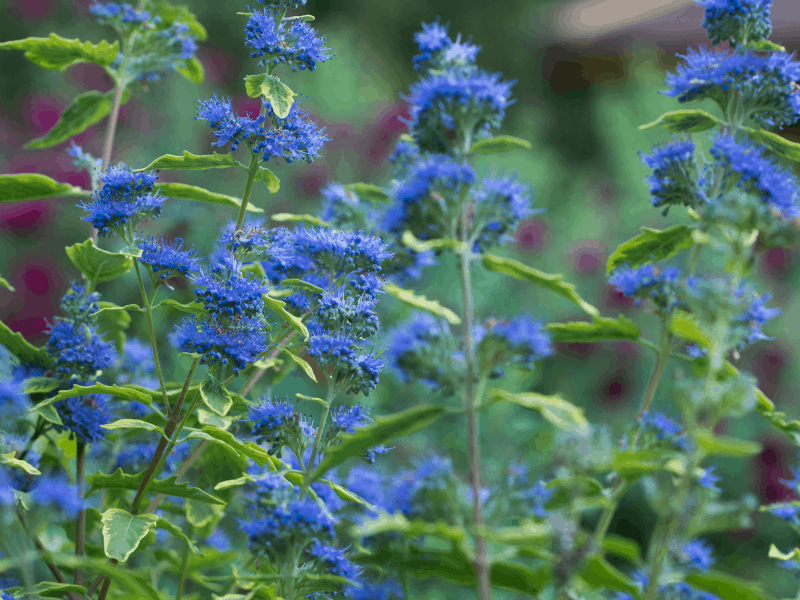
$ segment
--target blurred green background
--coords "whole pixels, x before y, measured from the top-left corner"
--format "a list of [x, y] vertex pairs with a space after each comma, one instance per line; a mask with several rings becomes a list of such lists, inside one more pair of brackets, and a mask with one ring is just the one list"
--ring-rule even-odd
[[[407, 130], [398, 117], [406, 113], [401, 96], [415, 80], [413, 33], [437, 16], [482, 48], [478, 64], [517, 82], [503, 132], [532, 141], [533, 149], [479, 161], [479, 170], [514, 170], [535, 189], [534, 205], [548, 210], [520, 226], [516, 243], [501, 251], [546, 272], [564, 272], [582, 296], [610, 317], [622, 313], [635, 320], [649, 339], [657, 338], [657, 317], [629, 302], [605, 283], [605, 262], [612, 250], [644, 226], [663, 228], [688, 219], [677, 209], [665, 218], [650, 203], [638, 152], [668, 138], [661, 130], [638, 131], [637, 127], [678, 106], [674, 100], [657, 93], [686, 43], [701, 44], [701, 10], [686, 10], [687, 37], [662, 43], [648, 30], [627, 27], [622, 33], [612, 30], [593, 40], [558, 38], [558, 12], [566, 2], [445, 0], [309, 0], [304, 12], [311, 13], [337, 55], [314, 72], [279, 73], [293, 90], [309, 97], [304, 104], [327, 129], [330, 140], [317, 162], [269, 165], [281, 179], [281, 190], [271, 197], [261, 186], [252, 200], [268, 212], [314, 213], [320, 209], [319, 189], [329, 180], [387, 183], [389, 176], [386, 160], [398, 136]], [[211, 153], [209, 127], [193, 119], [197, 100], [217, 91], [234, 98], [234, 109], [255, 111], [258, 105], [244, 94], [242, 77], [258, 70], [243, 44], [245, 2], [196, 0], [187, 4], [209, 31], [198, 52], [207, 80], [198, 87], [173, 74], [136, 93], [122, 111], [112, 161], [146, 165], [162, 154]], [[59, 199], [0, 206], [0, 273], [18, 289], [15, 295], [0, 288], [0, 319], [39, 344], [70, 279], [78, 276], [62, 249], [89, 236], [89, 226], [71, 200]], [[38, 172], [88, 188], [88, 175], [74, 171], [64, 145], [41, 151], [24, 150], [21, 145], [49, 129], [72, 97], [88, 89], [109, 90], [111, 82], [98, 67], [78, 64], [63, 74], [31, 66], [17, 51], [0, 55], [0, 173]], [[556, 393], [584, 408], [591, 423], [609, 423], [615, 440], [634, 419], [655, 360], [639, 346], [624, 343], [559, 345], [557, 355], [543, 362], [535, 377], [508, 376], [508, 388]], [[790, 417], [796, 417], [798, 376], [794, 346], [797, 336], [797, 252], [793, 249], [775, 249], [759, 255], [750, 277], [784, 312], [765, 330], [776, 339], [758, 343], [743, 354], [737, 366], [755, 374], [762, 390]], [[720, 461], [725, 500], [751, 492], [763, 503], [795, 498], [780, 479], [790, 478], [795, 456], [788, 440], [771, 431], [757, 415], [738, 422], [723, 422], [717, 431], [761, 441], [765, 450], [751, 460]], [[552, 429], [535, 414], [499, 404], [485, 414], [481, 428], [486, 483], [497, 481], [511, 458], [521, 457], [548, 479], [556, 446]], [[760, 580], [777, 597], [796, 594], [796, 578], [765, 558], [771, 541], [784, 550], [797, 544], [793, 534], [774, 516], [755, 514], [753, 529], [708, 537], [716, 547], [720, 563], [744, 577]], [[114, 34], [93, 22], [86, 0], [9, 0], [9, 14], [0, 20], [0, 41], [57, 33], [97, 42]], [[585, 316], [549, 293], [478, 268], [474, 277], [479, 317], [506, 316], [522, 311], [550, 321], [583, 320]], [[144, 225], [145, 232], [186, 238], [203, 252], [209, 250], [220, 225], [236, 216], [232, 211], [174, 199], [166, 204], [163, 219]], [[415, 457], [433, 449], [450, 456], [462, 474], [466, 465], [464, 425], [454, 416], [399, 444], [386, 461], [409, 467]], [[365, 401], [381, 414], [432, 401], [424, 387], [404, 386], [388, 371], [379, 389]], [[654, 518], [641, 493], [630, 491], [611, 529], [645, 544]], [[461, 301], [453, 259], [445, 257], [440, 266], [429, 270], [415, 288], [457, 310]], [[160, 180], [185, 182], [239, 197], [245, 184], [238, 169], [191, 173], [163, 172]], [[134, 276], [129, 273], [124, 279], [99, 286], [104, 298], [121, 305], [139, 299]], [[105, 125], [101, 123], [75, 139], [87, 151], [99, 157]], [[383, 302], [385, 329], [410, 314], [406, 308], [389, 298]], [[307, 381], [294, 375], [274, 388], [278, 394], [314, 391]], [[658, 391], [656, 404], [675, 418], [679, 413], [670, 404], [670, 370]], [[418, 586], [419, 598], [457, 597], [458, 588]], [[157, 326], [163, 345], [179, 314], [158, 315]], [[144, 321], [135, 316], [129, 335], [145, 336]], [[166, 366], [173, 379], [187, 366], [180, 359]], [[187, 300], [191, 294], [185, 283], [175, 294]], [[783, 133], [791, 139], [799, 130], [789, 127]], [[799, 45], [782, 38], [790, 52]]]

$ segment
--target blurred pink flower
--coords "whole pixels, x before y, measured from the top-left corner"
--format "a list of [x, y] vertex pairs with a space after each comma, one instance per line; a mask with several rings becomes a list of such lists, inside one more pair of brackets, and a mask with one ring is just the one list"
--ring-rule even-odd
[[774, 278], [784, 277], [794, 268], [796, 255], [793, 250], [785, 248], [772, 248], [762, 253], [760, 263], [763, 273], [768, 276]]
[[568, 254], [573, 263], [573, 267], [578, 274], [585, 275], [593, 275], [604, 266], [605, 260], [607, 255], [607, 251], [604, 243], [598, 240], [589, 240], [578, 243]]
[[51, 15], [55, 8], [55, 0], [11, 0], [11, 5], [8, 10], [10, 14], [23, 21], [40, 21], [45, 19]]
[[43, 134], [54, 126], [58, 120], [63, 109], [67, 106], [67, 102], [63, 98], [32, 93], [27, 95], [22, 99], [20, 112], [25, 120], [27, 130], [36, 134]]
[[87, 63], [81, 63], [71, 66], [66, 73], [66, 79], [90, 89], [106, 92], [112, 89], [113, 85], [113, 80], [103, 68], [98, 65]]
[[242, 61], [232, 54], [225, 50], [212, 44], [204, 43], [202, 48], [197, 51], [196, 56], [204, 67], [206, 80], [211, 84], [216, 85], [228, 86], [239, 80], [239, 76], [242, 70]]
[[530, 252], [538, 251], [545, 248], [549, 240], [549, 231], [545, 223], [542, 219], [529, 219], [520, 221], [517, 230], [516, 238], [518, 248]]
[[385, 105], [375, 113], [368, 127], [364, 131], [364, 141], [357, 146], [362, 156], [366, 156], [368, 162], [374, 166], [381, 165], [390, 154], [396, 141], [401, 134], [408, 131], [408, 127], [400, 118], [410, 119], [406, 104]]

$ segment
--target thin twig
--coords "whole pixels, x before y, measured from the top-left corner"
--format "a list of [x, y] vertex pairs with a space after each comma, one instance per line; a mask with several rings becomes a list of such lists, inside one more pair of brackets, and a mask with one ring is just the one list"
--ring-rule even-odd
[[[175, 472], [176, 481], [182, 477], [200, 456], [205, 448], [208, 444], [208, 440], [203, 440], [195, 449], [190, 456], [186, 458], [179, 469]], [[155, 511], [160, 503], [167, 496], [164, 494], [158, 494], [145, 510], [143, 514], [151, 513]]]
[[[85, 474], [86, 444], [81, 441], [76, 441], [77, 448], [76, 459], [76, 470], [77, 490], [79, 499], [83, 502], [83, 498], [85, 493]], [[85, 507], [82, 507], [78, 515], [76, 523], [76, 531], [75, 556], [83, 556], [85, 551], [86, 515]], [[76, 567], [74, 573], [74, 580], [76, 585], [83, 586], [83, 571], [80, 567]]]

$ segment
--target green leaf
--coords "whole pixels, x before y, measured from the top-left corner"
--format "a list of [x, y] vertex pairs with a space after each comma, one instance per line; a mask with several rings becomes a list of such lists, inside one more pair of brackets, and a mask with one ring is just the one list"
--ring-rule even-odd
[[15, 288], [4, 278], [0, 275], [0, 286], [4, 287], [13, 293], [14, 291], [15, 293]]
[[40, 475], [41, 473], [36, 467], [23, 460], [15, 458], [16, 452], [11, 452], [7, 454], [0, 454], [0, 464], [4, 464], [19, 468], [31, 475]]
[[492, 154], [520, 149], [531, 150], [531, 143], [526, 140], [506, 135], [501, 135], [478, 141], [472, 144], [469, 151], [472, 154]]
[[293, 353], [284, 347], [280, 347], [281, 352], [286, 355], [301, 368], [310, 379], [316, 383], [320, 383], [317, 379], [311, 366], [308, 362]]
[[180, 528], [163, 518], [159, 517], [156, 522], [156, 528], [164, 530], [182, 540], [194, 554], [202, 554], [194, 543]]
[[255, 181], [259, 181], [263, 182], [271, 193], [276, 193], [280, 187], [280, 180], [272, 171], [264, 167], [260, 167], [256, 173]]
[[115, 385], [110, 386], [99, 383], [95, 383], [90, 386], [73, 385], [70, 389], [59, 391], [57, 395], [51, 398], [44, 400], [33, 408], [39, 408], [50, 405], [54, 403], [67, 398], [97, 394], [107, 394], [124, 400], [140, 402], [149, 406], [153, 403], [150, 396], [128, 386], [122, 387]]
[[130, 245], [132, 246], [127, 246], [119, 250], [118, 253], [133, 258], [139, 258], [143, 255], [143, 250], [139, 247], [135, 245]]
[[213, 505], [205, 503], [199, 503], [192, 500], [187, 500], [185, 504], [187, 521], [193, 526], [199, 528], [204, 527], [219, 520], [223, 516], [224, 508], [217, 505]]
[[103, 575], [120, 584], [129, 591], [129, 598], [138, 598], [147, 597], [151, 600], [163, 600], [162, 596], [144, 579], [132, 576], [127, 569], [122, 569], [112, 564], [105, 558], [93, 558], [71, 554], [51, 554], [50, 557], [55, 564], [64, 566], [74, 569], [78, 567], [82, 567]]
[[[241, 201], [237, 198], [217, 193], [196, 186], [180, 183], [157, 183], [154, 187], [166, 195], [172, 197], [182, 198], [226, 206], [233, 208], [241, 208]], [[258, 213], [264, 213], [263, 209], [257, 207], [251, 203], [248, 203], [247, 212]]]
[[287, 21], [300, 19], [299, 20], [309, 21], [314, 21], [315, 17], [312, 15], [299, 15], [301, 16], [297, 16], [285, 17], [284, 20]]
[[415, 252], [419, 253], [432, 250], [449, 249], [456, 251], [464, 250], [468, 248], [466, 244], [460, 241], [451, 239], [438, 239], [422, 241], [417, 238], [409, 231], [404, 231], [401, 238], [403, 244]]
[[583, 300], [575, 290], [575, 286], [564, 282], [562, 274], [547, 274], [512, 259], [499, 257], [489, 254], [483, 254], [482, 259], [483, 264], [488, 270], [507, 274], [524, 281], [543, 287], [576, 304], [587, 313], [593, 316], [599, 316], [599, 310]]
[[176, 66], [176, 71], [192, 83], [198, 84], [203, 82], [204, 78], [204, 67], [197, 57], [194, 56], [184, 62], [183, 66]]
[[38, 405], [29, 410], [38, 414], [45, 420], [56, 425], [63, 426], [63, 423], [56, 409], [51, 405], [42, 406], [38, 406]]
[[65, 250], [72, 263], [85, 275], [87, 279], [95, 284], [115, 279], [123, 275], [132, 269], [134, 263], [130, 257], [97, 248], [91, 238], [82, 243], [66, 247]]
[[414, 539], [423, 535], [429, 535], [450, 541], [461, 542], [467, 540], [467, 533], [463, 529], [452, 526], [445, 522], [428, 522], [418, 519], [410, 521], [401, 513], [388, 514], [382, 511], [376, 517], [365, 520], [354, 528], [354, 534], [358, 537], [370, 537], [388, 532], [397, 532], [409, 539]]
[[194, 155], [184, 150], [183, 156], [169, 155], [165, 155], [158, 158], [145, 167], [131, 171], [137, 173], [149, 170], [157, 169], [170, 170], [201, 170], [219, 168], [226, 168], [236, 166], [242, 167], [229, 153], [225, 154], [218, 154], [215, 152], [211, 155]]
[[722, 600], [773, 600], [772, 596], [763, 591], [757, 583], [744, 580], [729, 574], [715, 571], [703, 572], [694, 571], [685, 577], [685, 581], [696, 589], [714, 594]]
[[711, 342], [710, 337], [701, 328], [696, 321], [695, 317], [689, 313], [681, 310], [674, 310], [669, 325], [669, 329], [675, 334], [685, 339], [696, 342], [705, 348], [708, 348]]
[[329, 406], [328, 402], [320, 398], [316, 397], [311, 397], [303, 394], [297, 393], [295, 395], [297, 399], [318, 403], [324, 406]]
[[91, 192], [72, 185], [58, 182], [44, 175], [33, 173], [23, 173], [25, 174], [0, 175], [0, 202], [16, 202], [55, 197], [82, 197], [87, 198], [91, 196]]
[[[33, 597], [41, 596], [44, 597], [53, 597], [58, 598], [66, 596], [73, 592], [81, 596], [86, 595], [87, 590], [83, 586], [65, 583], [49, 582], [40, 582], [28, 589], [28, 593]], [[14, 587], [6, 590], [12, 597], [22, 597], [26, 591], [24, 587]]]
[[206, 406], [214, 412], [221, 416], [225, 416], [228, 412], [233, 404], [233, 400], [230, 394], [222, 384], [209, 373], [200, 385], [200, 392], [202, 400]]
[[162, 307], [172, 308], [181, 312], [193, 314], [200, 316], [206, 316], [207, 314], [203, 304], [196, 302], [191, 302], [186, 304], [182, 304], [172, 299], [165, 299], [153, 307], [155, 309]]
[[92, 317], [98, 317], [107, 316], [122, 311], [134, 311], [143, 312], [144, 309], [135, 304], [131, 304], [123, 306], [118, 306], [109, 302], [97, 311], [91, 314]]
[[323, 479], [318, 482], [328, 485], [336, 494], [340, 499], [362, 505], [373, 512], [377, 509], [361, 497], [340, 485], [332, 481]]
[[136, 549], [141, 541], [155, 525], [158, 520], [157, 516], [152, 514], [132, 515], [126, 511], [118, 508], [110, 508], [103, 513], [102, 521], [103, 525], [104, 550], [107, 557], [114, 559], [120, 562], [125, 562]]
[[759, 443], [725, 436], [718, 436], [706, 430], [699, 430], [696, 434], [696, 439], [699, 447], [703, 449], [708, 456], [726, 456], [742, 458], [761, 453], [762, 447]]
[[635, 598], [641, 598], [640, 589], [633, 580], [628, 577], [609, 563], [601, 555], [594, 555], [588, 559], [587, 564], [580, 576], [586, 583], [595, 588], [603, 588], [627, 593], [631, 595]]
[[115, 41], [112, 45], [104, 40], [97, 44], [82, 42], [77, 39], [65, 39], [52, 32], [48, 38], [41, 38], [31, 37], [20, 40], [9, 41], [0, 43], [0, 49], [24, 51], [24, 57], [38, 66], [48, 69], [58, 69], [63, 72], [72, 65], [82, 62], [90, 62], [103, 66], [110, 66], [116, 58], [119, 50], [119, 43]]
[[745, 44], [745, 47], [749, 50], [756, 52], [785, 52], [785, 47], [769, 40], [763, 39], [765, 40], [754, 41], [750, 41]]
[[768, 557], [778, 559], [782, 561], [797, 560], [800, 556], [800, 549], [795, 548], [790, 552], [785, 554], [780, 551], [775, 544], [771, 544], [769, 550]]
[[136, 419], [120, 419], [112, 423], [101, 425], [102, 428], [110, 430], [123, 429], [132, 429], [144, 431], [157, 431], [166, 437], [164, 430], [157, 425]]
[[688, 109], [668, 112], [663, 114], [656, 120], [650, 123], [638, 127], [639, 130], [644, 130], [659, 126], [671, 132], [700, 132], [705, 131], [714, 127], [721, 122], [716, 117], [700, 109]]
[[276, 468], [280, 467], [278, 459], [273, 459], [264, 448], [251, 441], [243, 442], [231, 433], [214, 426], [210, 425], [205, 427], [200, 431], [196, 430], [187, 435], [187, 439], [204, 439], [217, 444], [224, 446], [241, 457], [251, 459], [260, 466], [270, 463]]
[[[209, 494], [198, 488], [191, 487], [185, 482], [177, 483], [178, 475], [173, 475], [167, 479], [151, 481], [147, 491], [154, 494], [162, 494], [189, 499], [190, 498], [213, 504], [226, 505], [224, 501]], [[144, 472], [137, 474], [125, 474], [120, 467], [114, 473], [106, 475], [100, 472], [87, 476], [86, 480], [91, 486], [87, 492], [86, 497], [90, 496], [100, 489], [132, 490], [138, 490], [144, 476]]]
[[418, 295], [412, 291], [401, 288], [390, 282], [386, 282], [383, 289], [391, 296], [401, 301], [402, 303], [412, 307], [424, 310], [439, 317], [446, 319], [451, 325], [457, 325], [461, 322], [459, 317], [451, 310], [441, 305], [439, 302], [427, 299], [424, 295]]
[[59, 379], [48, 377], [33, 377], [23, 381], [22, 383], [23, 391], [27, 394], [40, 394], [52, 391], [58, 388], [61, 383]]
[[678, 225], [662, 230], [642, 227], [642, 233], [620, 245], [609, 258], [607, 265], [607, 274], [611, 274], [616, 268], [625, 265], [634, 268], [642, 265], [665, 260], [675, 255], [681, 250], [690, 249], [693, 245], [692, 234], [693, 228], [686, 225]]
[[266, 306], [273, 312], [291, 326], [304, 335], [307, 340], [309, 337], [309, 333], [306, 327], [299, 318], [291, 314], [285, 310], [285, 303], [267, 295], [264, 295], [264, 301]]
[[485, 539], [510, 545], [521, 546], [535, 545], [552, 536], [553, 530], [548, 524], [542, 524], [530, 522], [525, 522], [518, 526], [496, 527], [498, 528], [484, 527], [480, 532]]
[[552, 323], [546, 325], [546, 329], [550, 334], [554, 342], [574, 343], [576, 342], [585, 343], [618, 340], [638, 340], [641, 332], [634, 322], [621, 315], [616, 319], [605, 317], [593, 316], [592, 323], [582, 322]]
[[251, 475], [245, 474], [243, 476], [233, 480], [228, 480], [217, 483], [214, 487], [214, 491], [220, 491], [234, 487], [238, 487], [246, 484], [256, 480]]
[[301, 222], [324, 227], [328, 227], [331, 225], [318, 217], [306, 214], [277, 213], [270, 216], [271, 220], [279, 222]]
[[244, 78], [246, 91], [247, 95], [252, 98], [257, 98], [262, 95], [261, 86], [264, 82], [266, 78], [266, 74], [249, 75]]
[[288, 116], [297, 94], [284, 84], [275, 76], [263, 76], [264, 78], [260, 85], [260, 92], [268, 99], [275, 114], [279, 119], [284, 119]]
[[326, 450], [324, 457], [312, 475], [312, 481], [319, 479], [328, 471], [353, 456], [359, 456], [367, 450], [396, 438], [403, 437], [427, 427], [443, 415], [447, 409], [441, 406], [423, 405], [385, 417], [376, 418], [374, 422], [367, 426], [359, 429], [353, 434], [342, 434], [340, 443]]
[[[81, 133], [110, 114], [115, 94], [115, 88], [105, 93], [93, 90], [86, 92], [75, 97], [59, 118], [58, 122], [43, 136], [26, 143], [23, 147], [29, 149], [40, 149], [55, 146]], [[122, 95], [121, 104], [127, 103], [131, 96], [131, 91], [127, 88]]]
[[[127, 310], [123, 309], [122, 310], [110, 311], [97, 316], [97, 320], [100, 330], [105, 332], [103, 336], [105, 340], [114, 343], [119, 353], [122, 354], [124, 350], [125, 338], [125, 332], [128, 328], [131, 322], [131, 318]], [[99, 311], [100, 312], [107, 308], [114, 307], [113, 303], [105, 301], [98, 301]], [[136, 309], [141, 310], [138, 306], [134, 305]]]
[[390, 196], [385, 192], [383, 188], [377, 185], [361, 182], [343, 185], [345, 191], [355, 193], [359, 199], [378, 204], [388, 204], [391, 200]]
[[4, 346], [10, 353], [25, 362], [31, 362], [45, 364], [49, 363], [47, 353], [45, 348], [38, 348], [26, 341], [20, 333], [12, 331], [0, 320], [0, 345]]
[[624, 479], [631, 480], [635, 480], [646, 474], [652, 473], [661, 469], [669, 457], [657, 450], [627, 450], [615, 452], [612, 462], [612, 468]]
[[800, 162], [800, 144], [788, 140], [775, 133], [763, 130], [743, 127], [740, 129], [743, 131], [757, 142], [767, 146], [773, 153], [782, 158], [785, 158], [796, 162]]
[[302, 288], [317, 294], [322, 294], [325, 290], [322, 288], [301, 279], [285, 279], [280, 282], [280, 284], [287, 287], [298, 288], [296, 287]]
[[184, 5], [174, 6], [160, 1], [154, 5], [149, 5], [152, 11], [151, 14], [160, 17], [164, 25], [170, 25], [176, 22], [184, 23], [188, 28], [192, 36], [196, 38], [201, 42], [207, 40], [207, 32], [204, 26], [198, 21], [196, 16]]
[[[774, 427], [786, 435], [792, 440], [794, 444], [800, 446], [800, 421], [797, 420], [787, 421], [784, 412], [775, 411], [766, 409], [759, 403], [758, 410], [761, 415]], [[756, 392], [758, 398], [760, 393], [762, 397], [764, 393], [757, 389]]]
[[611, 534], [607, 534], [602, 541], [602, 547], [604, 551], [615, 556], [623, 558], [632, 563], [638, 565], [642, 563], [642, 559], [641, 550], [638, 543], [631, 539], [619, 535]]
[[540, 412], [545, 419], [557, 427], [565, 431], [588, 430], [589, 422], [584, 418], [583, 410], [557, 396], [548, 396], [530, 392], [523, 392], [514, 394], [505, 390], [497, 388], [488, 391], [487, 395], [489, 399], [479, 407], [483, 408], [500, 401], [512, 402], [520, 406]]

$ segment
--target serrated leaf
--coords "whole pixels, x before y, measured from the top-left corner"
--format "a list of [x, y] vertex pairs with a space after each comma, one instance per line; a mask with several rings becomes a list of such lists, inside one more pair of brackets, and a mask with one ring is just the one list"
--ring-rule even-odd
[[527, 150], [531, 149], [531, 143], [526, 140], [507, 135], [502, 135], [480, 140], [471, 145], [469, 151], [472, 154], [492, 154], [522, 149]]
[[281, 119], [285, 119], [288, 115], [297, 96], [293, 91], [274, 76], [268, 75], [259, 83], [260, 91], [270, 102], [272, 108], [276, 116]]
[[692, 233], [693, 229], [686, 225], [677, 225], [663, 230], [641, 227], [642, 233], [622, 244], [615, 250], [609, 258], [607, 265], [607, 274], [611, 274], [618, 267], [626, 265], [632, 268], [651, 263], [663, 261], [675, 255], [681, 250], [690, 249], [693, 245]]
[[638, 340], [641, 332], [634, 322], [621, 315], [616, 319], [605, 317], [594, 316], [591, 323], [585, 322], [550, 323], [545, 326], [554, 342], [573, 343], [587, 343], [620, 340]]
[[344, 189], [348, 192], [355, 193], [359, 199], [378, 204], [388, 204], [391, 200], [390, 196], [385, 192], [383, 188], [377, 185], [363, 182], [357, 182], [355, 183], [343, 185]]
[[[224, 501], [209, 494], [199, 488], [191, 487], [185, 482], [177, 483], [177, 474], [162, 480], [152, 480], [147, 491], [154, 494], [163, 494], [187, 499], [192, 498], [197, 500], [214, 504], [225, 505]], [[87, 492], [86, 497], [90, 496], [100, 489], [138, 490], [144, 476], [144, 472], [137, 474], [125, 474], [120, 467], [114, 473], [106, 475], [100, 472], [87, 476], [86, 480], [91, 486]]]
[[742, 458], [761, 453], [762, 447], [759, 443], [725, 436], [719, 436], [705, 430], [699, 430], [696, 434], [696, 439], [699, 447], [703, 449], [708, 456], [725, 456]]
[[427, 299], [425, 296], [416, 294], [415, 292], [401, 288], [390, 282], [386, 282], [383, 288], [388, 294], [405, 304], [425, 311], [445, 319], [452, 325], [457, 325], [461, 323], [460, 318], [451, 310], [441, 305], [439, 302]]
[[115, 41], [111, 44], [104, 40], [97, 44], [82, 42], [77, 39], [65, 39], [52, 32], [48, 38], [41, 38], [31, 37], [20, 40], [9, 41], [0, 43], [0, 49], [24, 51], [24, 57], [38, 66], [48, 69], [58, 69], [63, 72], [72, 65], [82, 62], [90, 62], [103, 66], [110, 66], [116, 58], [119, 51], [119, 43]]
[[211, 155], [197, 155], [184, 151], [182, 156], [170, 155], [163, 155], [155, 160], [146, 167], [133, 170], [134, 173], [157, 169], [168, 170], [201, 170], [219, 168], [225, 168], [237, 166], [242, 166], [234, 159], [230, 153], [222, 154], [218, 154], [215, 152]]
[[260, 167], [256, 173], [255, 181], [260, 181], [265, 184], [270, 192], [274, 194], [280, 190], [280, 180], [272, 171], [264, 167]]
[[201, 431], [192, 431], [187, 437], [187, 439], [205, 439], [211, 442], [220, 444], [225, 446], [238, 455], [244, 458], [251, 459], [261, 467], [270, 462], [276, 468], [281, 466], [278, 460], [271, 457], [265, 449], [251, 441], [243, 442], [231, 433], [212, 425], [204, 427]]
[[368, 450], [398, 437], [403, 437], [427, 427], [443, 415], [446, 409], [440, 406], [423, 405], [385, 417], [376, 418], [374, 422], [358, 430], [353, 434], [342, 434], [338, 444], [326, 450], [324, 457], [312, 474], [312, 481], [319, 479], [328, 471], [353, 456], [358, 456]]
[[201, 384], [200, 389], [201, 398], [208, 408], [220, 416], [225, 416], [228, 412], [233, 404], [233, 400], [230, 394], [221, 383], [213, 375], [208, 374]]
[[51, 398], [45, 400], [36, 405], [32, 410], [46, 406], [67, 398], [97, 394], [105, 394], [126, 400], [139, 402], [149, 406], [153, 403], [150, 396], [128, 386], [121, 387], [116, 385], [109, 386], [101, 383], [95, 383], [90, 386], [73, 385], [70, 389], [59, 391], [57, 395]]
[[176, 66], [175, 70], [189, 81], [196, 84], [202, 83], [204, 79], [204, 67], [197, 57], [194, 56], [189, 59], [184, 61], [184, 64]]
[[137, 548], [142, 540], [156, 524], [158, 517], [152, 514], [133, 515], [124, 510], [117, 508], [110, 508], [104, 512], [102, 517], [103, 529], [104, 549], [106, 556], [124, 563]]
[[714, 594], [722, 600], [773, 600], [772, 596], [763, 591], [757, 583], [744, 580], [729, 574], [715, 571], [703, 572], [695, 571], [685, 575], [685, 581], [696, 589]]
[[286, 355], [301, 368], [310, 379], [316, 383], [320, 383], [317, 380], [313, 370], [309, 363], [303, 359], [298, 356], [294, 354], [284, 347], [281, 347], [280, 349], [282, 353]]
[[27, 342], [20, 333], [12, 331], [0, 320], [0, 345], [4, 346], [12, 355], [17, 357], [23, 361], [42, 364], [47, 364], [48, 360], [48, 356], [45, 348], [38, 348]]
[[40, 471], [32, 465], [23, 460], [15, 458], [15, 452], [11, 452], [7, 454], [0, 454], [0, 464], [9, 465], [24, 470], [27, 474], [34, 475], [41, 475]]
[[540, 412], [545, 419], [560, 429], [567, 431], [577, 431], [581, 430], [588, 431], [589, 424], [584, 415], [583, 410], [564, 400], [558, 395], [549, 396], [530, 392], [523, 392], [514, 394], [505, 390], [496, 388], [488, 391], [487, 396], [488, 400], [479, 407], [482, 408], [501, 401], [511, 402], [523, 407]]
[[58, 388], [61, 382], [59, 379], [48, 377], [32, 377], [23, 381], [22, 384], [23, 391], [27, 394], [40, 394], [52, 391]]
[[484, 267], [492, 271], [504, 273], [521, 280], [529, 282], [549, 290], [564, 298], [569, 300], [576, 304], [583, 310], [593, 316], [599, 316], [598, 309], [589, 304], [581, 298], [575, 290], [575, 286], [564, 282], [562, 274], [547, 274], [512, 259], [498, 257], [490, 254], [483, 254], [482, 261]]
[[271, 220], [279, 222], [298, 222], [309, 223], [317, 226], [328, 227], [331, 225], [320, 218], [313, 215], [303, 214], [281, 213], [277, 213], [270, 216]]
[[244, 79], [246, 92], [249, 97], [253, 98], [257, 98], [262, 95], [261, 88], [262, 83], [266, 80], [266, 74], [247, 75]]
[[[105, 93], [94, 90], [76, 96], [60, 116], [58, 122], [43, 136], [27, 143], [22, 147], [30, 149], [42, 149], [57, 145], [83, 132], [91, 126], [99, 122], [109, 115], [112, 109], [115, 93], [115, 88]], [[121, 104], [125, 105], [132, 95], [130, 89], [125, 89], [121, 99]]]
[[15, 202], [35, 200], [56, 197], [82, 197], [87, 198], [91, 196], [91, 191], [64, 183], [60, 183], [44, 175], [34, 173], [12, 174], [0, 175], [0, 203], [7, 202]]
[[796, 162], [800, 162], [800, 144], [788, 140], [775, 133], [763, 130], [741, 127], [742, 131], [759, 143], [767, 146], [773, 153], [782, 158], [785, 158]]
[[698, 132], [705, 131], [714, 127], [721, 122], [716, 117], [700, 109], [689, 109], [683, 110], [671, 111], [663, 114], [653, 122], [638, 127], [639, 130], [644, 130], [659, 126], [671, 132]]
[[[234, 208], [241, 208], [241, 201], [237, 198], [217, 193], [196, 186], [180, 183], [158, 183], [153, 186], [166, 195], [172, 197], [182, 198], [231, 207]], [[254, 213], [264, 213], [263, 209], [257, 207], [249, 202], [246, 211]]]
[[202, 553], [193, 542], [180, 528], [163, 518], [158, 517], [156, 523], [156, 528], [164, 530], [183, 541], [194, 554], [202, 554]]
[[0, 287], [4, 287], [13, 293], [14, 291], [15, 293], [15, 288], [4, 278], [0, 275]]
[[404, 231], [401, 238], [403, 244], [415, 252], [419, 253], [433, 250], [450, 249], [456, 251], [465, 250], [468, 248], [467, 244], [457, 240], [449, 239], [420, 240], [413, 235], [410, 231]]
[[303, 334], [307, 340], [309, 337], [309, 333], [306, 327], [299, 318], [291, 314], [285, 310], [285, 303], [268, 295], [264, 295], [264, 301], [266, 306], [273, 312], [280, 317], [290, 325]]
[[130, 271], [134, 264], [130, 257], [97, 248], [91, 238], [82, 243], [66, 247], [65, 250], [72, 263], [85, 275], [87, 279], [95, 284], [115, 279]]
[[166, 437], [163, 429], [157, 425], [136, 419], [120, 419], [108, 424], [101, 425], [102, 428], [110, 430], [123, 429], [132, 429], [144, 431], [155, 431], [160, 433]]
[[595, 588], [603, 588], [627, 593], [631, 595], [635, 598], [641, 598], [641, 594], [639, 586], [631, 579], [613, 566], [600, 555], [594, 555], [588, 559], [586, 566], [580, 574], [581, 577], [586, 583]]

